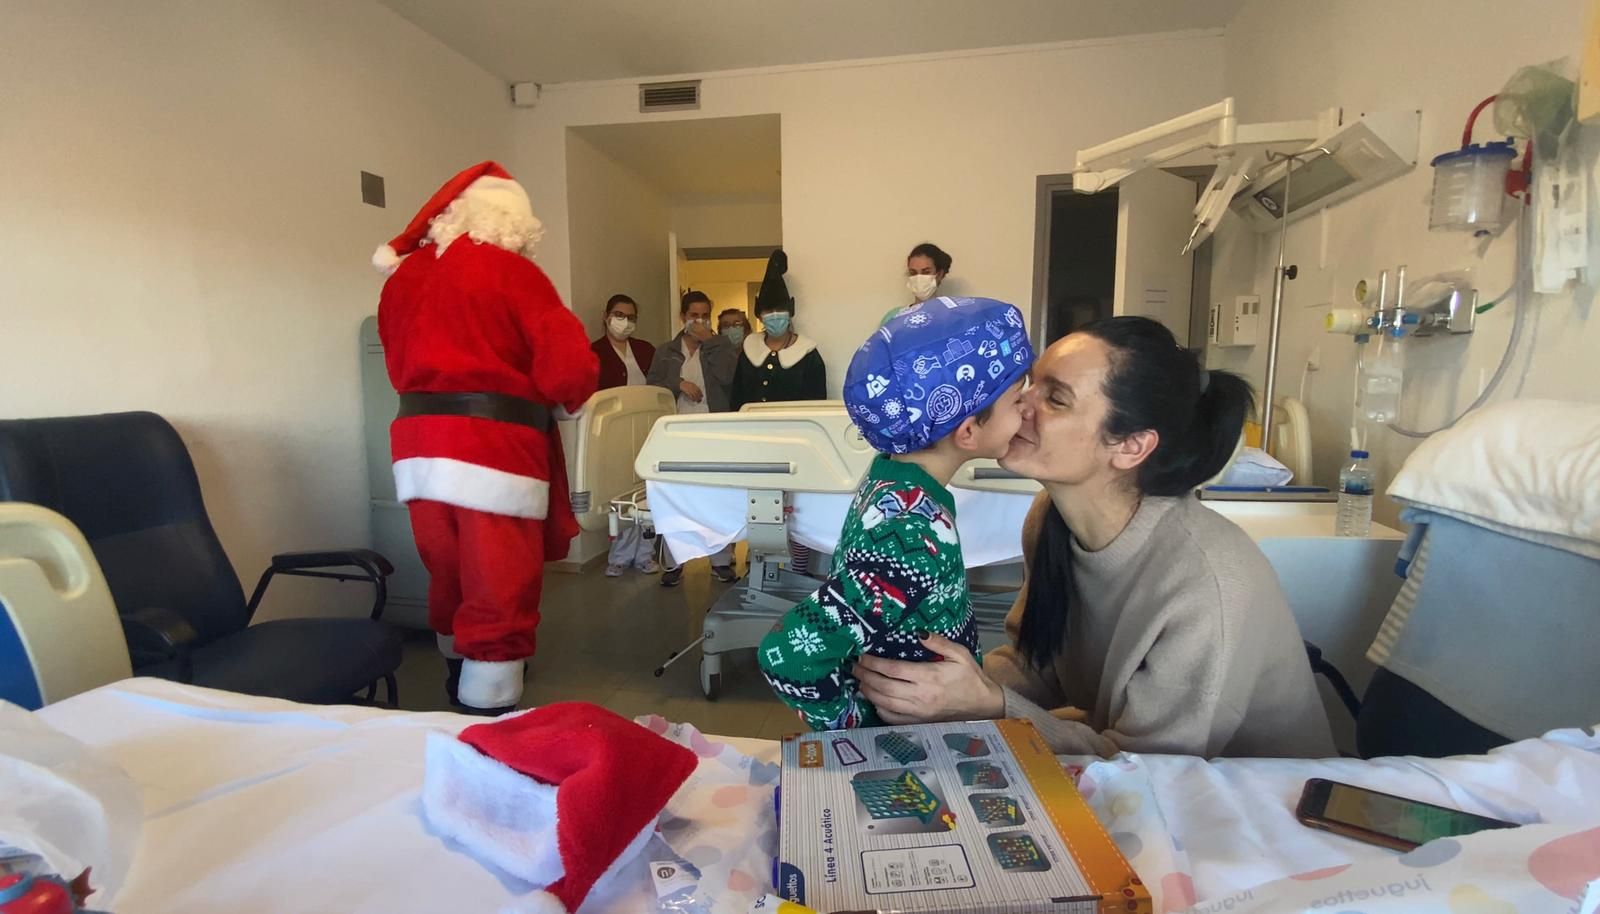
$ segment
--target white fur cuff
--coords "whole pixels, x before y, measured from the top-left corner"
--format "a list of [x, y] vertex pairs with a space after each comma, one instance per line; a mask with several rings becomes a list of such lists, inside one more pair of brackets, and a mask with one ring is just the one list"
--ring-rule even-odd
[[459, 701], [470, 707], [484, 709], [503, 707], [516, 704], [522, 696], [524, 681], [524, 660], [496, 661], [478, 661], [469, 659], [464, 661], [458, 691]]

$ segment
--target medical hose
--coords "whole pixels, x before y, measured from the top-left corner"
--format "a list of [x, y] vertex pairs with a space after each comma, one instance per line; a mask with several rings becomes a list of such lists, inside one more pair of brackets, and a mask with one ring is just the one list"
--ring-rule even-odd
[[1514, 312], [1511, 333], [1504, 352], [1494, 374], [1475, 400], [1453, 419], [1437, 428], [1427, 431], [1417, 431], [1392, 423], [1387, 426], [1391, 431], [1408, 438], [1423, 439], [1452, 427], [1468, 414], [1481, 407], [1492, 397], [1504, 378], [1519, 347], [1531, 295], [1531, 246], [1532, 222], [1525, 209], [1520, 217], [1517, 235], [1515, 278], [1512, 286], [1506, 294], [1478, 309], [1480, 314], [1508, 298], [1514, 299]]

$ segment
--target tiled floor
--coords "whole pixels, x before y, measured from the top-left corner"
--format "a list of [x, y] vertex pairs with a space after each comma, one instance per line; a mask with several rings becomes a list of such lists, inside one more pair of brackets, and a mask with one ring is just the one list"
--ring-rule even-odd
[[[776, 739], [802, 727], [793, 713], [778, 702], [760, 677], [752, 650], [724, 658], [721, 696], [713, 703], [702, 697], [698, 675], [699, 649], [679, 660], [658, 679], [651, 673], [671, 652], [698, 637], [705, 608], [729, 586], [714, 581], [704, 560], [687, 564], [683, 583], [675, 589], [660, 588], [657, 577], [630, 572], [621, 579], [607, 579], [598, 568], [582, 574], [546, 574], [537, 654], [532, 662], [522, 706], [527, 707], [571, 699], [598, 703], [628, 717], [654, 713], [673, 721], [687, 721], [709, 734]], [[409, 640], [398, 676], [402, 706], [409, 710], [448, 710], [443, 684], [446, 669], [430, 634]]]

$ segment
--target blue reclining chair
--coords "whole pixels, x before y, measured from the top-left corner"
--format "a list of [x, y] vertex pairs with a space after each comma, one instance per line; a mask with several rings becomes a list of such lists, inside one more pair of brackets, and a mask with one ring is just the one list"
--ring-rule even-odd
[[[372, 702], [382, 681], [391, 705], [399, 699], [394, 674], [401, 660], [402, 633], [381, 621], [390, 563], [372, 550], [349, 549], [275, 555], [248, 601], [208, 518], [193, 463], [177, 431], [163, 418], [147, 411], [105, 415], [0, 421], [0, 500], [38, 504], [64, 516], [82, 531], [103, 571], [122, 621], [134, 673], [236, 692], [313, 703], [344, 703], [361, 693]], [[270, 582], [278, 574], [372, 583], [377, 596], [366, 618], [294, 618], [249, 624]]]

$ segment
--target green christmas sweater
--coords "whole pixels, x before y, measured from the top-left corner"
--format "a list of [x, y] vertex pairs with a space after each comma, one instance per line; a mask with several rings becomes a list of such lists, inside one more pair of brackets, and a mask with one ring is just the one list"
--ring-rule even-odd
[[835, 553], [833, 573], [814, 594], [794, 606], [760, 644], [758, 658], [765, 678], [781, 700], [800, 711], [815, 730], [879, 726], [877, 711], [859, 694], [858, 684], [850, 672], [856, 658], [866, 653], [898, 660], [929, 661], [936, 659], [916, 638], [916, 631], [939, 633], [978, 654], [976, 629], [956, 526], [954, 502], [950, 492], [918, 466], [881, 455], [874, 460], [851, 505]]

